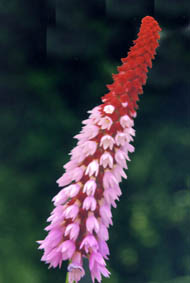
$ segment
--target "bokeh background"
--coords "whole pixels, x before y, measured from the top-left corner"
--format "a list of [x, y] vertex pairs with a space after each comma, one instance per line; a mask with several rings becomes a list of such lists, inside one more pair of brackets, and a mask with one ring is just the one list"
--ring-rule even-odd
[[139, 112], [135, 121], [136, 137], [134, 143], [136, 150], [132, 156], [128, 171], [128, 179], [121, 184], [123, 194], [117, 208], [113, 212], [114, 225], [111, 227], [109, 245], [111, 254], [108, 266], [112, 274], [110, 279], [103, 279], [102, 283], [190, 283], [190, 113], [190, 25], [189, 21], [190, 5], [189, 0], [161, 0], [157, 1], [115, 0], [64, 0], [50, 1], [38, 0], [28, 1], [20, 0], [8, 1], [0, 0], [0, 170], [0, 283], [65, 283], [66, 264], [60, 269], [50, 269], [40, 261], [42, 254], [35, 241], [45, 237], [46, 220], [53, 207], [51, 200], [59, 190], [55, 182], [63, 172], [62, 165], [69, 160], [68, 153], [76, 142], [71, 138], [79, 132], [82, 120], [87, 118], [87, 111], [100, 103], [100, 97], [106, 93], [106, 85], [112, 82], [111, 74], [116, 72], [116, 67], [121, 64], [120, 58], [125, 57], [139, 29], [141, 18], [147, 15], [155, 16], [162, 29], [159, 49], [139, 104]]

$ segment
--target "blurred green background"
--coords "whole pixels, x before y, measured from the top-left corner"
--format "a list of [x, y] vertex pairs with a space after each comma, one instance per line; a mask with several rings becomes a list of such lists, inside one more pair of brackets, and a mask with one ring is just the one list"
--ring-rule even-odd
[[82, 120], [87, 118], [87, 111], [100, 103], [100, 99], [107, 91], [105, 85], [112, 82], [111, 74], [116, 72], [116, 67], [121, 64], [120, 58], [125, 57], [139, 29], [141, 18], [147, 15], [152, 15], [159, 21], [162, 31], [159, 49], [139, 104], [139, 112], [135, 121], [136, 137], [134, 143], [136, 151], [131, 157], [132, 161], [129, 165], [128, 179], [121, 184], [123, 194], [117, 208], [113, 212], [114, 225], [111, 227], [109, 245], [111, 254], [108, 266], [112, 274], [110, 279], [103, 279], [102, 283], [190, 283], [190, 173], [189, 169], [190, 153], [190, 90], [189, 74], [190, 60], [190, 28], [189, 24], [190, 2], [182, 0], [141, 1], [131, 0], [112, 0], [102, 1], [66, 0], [48, 1], [40, 0], [26, 1], [22, 0], [6, 1], [0, 0], [0, 136], [0, 180], [1, 186], [0, 209], [0, 283], [63, 283], [65, 279], [66, 264], [60, 269], [48, 270], [48, 266], [39, 261], [42, 255], [35, 241], [45, 237], [46, 220], [53, 207], [51, 200], [59, 190], [55, 182], [63, 172], [62, 166], [69, 160], [68, 154], [76, 142], [71, 138], [79, 132]]

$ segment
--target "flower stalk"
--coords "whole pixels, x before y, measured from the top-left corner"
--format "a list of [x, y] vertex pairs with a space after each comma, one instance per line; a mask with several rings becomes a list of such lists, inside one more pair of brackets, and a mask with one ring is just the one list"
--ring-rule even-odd
[[50, 223], [45, 229], [48, 233], [47, 237], [42, 241], [38, 241], [40, 245], [39, 248], [44, 250], [44, 254], [41, 259], [50, 265], [49, 266], [54, 268], [61, 265], [63, 260], [69, 260], [67, 283], [79, 282], [85, 274], [83, 266], [83, 258], [88, 258], [92, 281], [101, 282], [102, 276], [109, 277], [110, 273], [107, 269], [105, 260], [108, 260], [109, 250], [107, 243], [106, 243], [109, 238], [108, 230], [109, 226], [113, 224], [112, 219], [111, 206], [116, 207], [116, 202], [119, 198], [121, 194], [119, 184], [123, 178], [128, 178], [123, 169], [127, 169], [127, 163], [130, 161], [129, 154], [135, 151], [131, 143], [135, 135], [134, 124], [134, 119], [136, 115], [138, 95], [143, 93], [142, 86], [146, 83], [148, 67], [152, 68], [152, 60], [156, 54], [155, 50], [158, 46], [159, 32], [161, 30], [158, 24], [154, 18], [148, 16], [143, 18], [137, 40], [134, 41], [134, 45], [130, 50], [127, 57], [122, 59], [122, 64], [118, 69], [118, 74], [113, 75], [113, 83], [107, 86], [109, 90], [107, 94], [102, 97], [102, 104], [89, 111], [90, 115], [88, 119], [82, 122], [84, 126], [79, 134], [74, 137], [78, 140], [77, 146], [70, 153], [70, 161], [64, 166], [65, 172], [57, 181], [58, 185], [63, 189], [52, 199], [55, 207], [48, 219]]
[[69, 275], [68, 271], [66, 275], [66, 279], [65, 283], [69, 283]]

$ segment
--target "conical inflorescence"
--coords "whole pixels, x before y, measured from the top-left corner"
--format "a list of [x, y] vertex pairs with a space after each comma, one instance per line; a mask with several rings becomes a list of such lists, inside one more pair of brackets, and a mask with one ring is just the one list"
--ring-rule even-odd
[[130, 161], [128, 154], [134, 151], [134, 147], [131, 143], [135, 134], [133, 127], [136, 114], [138, 95], [143, 93], [142, 86], [146, 83], [148, 67], [151, 68], [155, 53], [158, 43], [160, 27], [154, 18], [147, 16], [142, 19], [142, 23], [138, 36], [128, 54], [127, 58], [122, 59], [122, 64], [118, 69], [118, 74], [113, 75], [114, 82], [108, 86], [109, 92], [102, 99], [102, 104], [89, 111], [90, 115], [88, 119], [82, 122], [84, 126], [79, 134], [74, 137], [78, 140], [77, 146], [70, 153], [71, 157], [69, 162], [64, 166], [65, 172], [57, 182], [62, 189], [53, 199], [55, 208], [48, 219], [50, 223], [45, 229], [48, 233], [47, 237], [43, 240], [39, 241], [40, 247], [44, 252], [42, 259], [52, 267], [61, 266], [63, 260], [69, 260], [68, 270], [69, 274], [69, 283], [75, 282], [79, 282], [85, 273], [83, 266], [83, 257], [89, 258], [89, 268], [91, 273], [92, 281], [96, 281], [101, 282], [101, 276], [109, 277], [109, 272], [106, 267], [105, 258], [107, 261], [109, 254], [109, 250], [106, 242], [109, 238], [108, 229], [109, 225], [112, 225], [112, 219], [111, 206], [116, 207], [116, 202], [121, 194], [119, 184], [122, 178], [127, 178], [124, 169], [127, 169], [127, 162]]

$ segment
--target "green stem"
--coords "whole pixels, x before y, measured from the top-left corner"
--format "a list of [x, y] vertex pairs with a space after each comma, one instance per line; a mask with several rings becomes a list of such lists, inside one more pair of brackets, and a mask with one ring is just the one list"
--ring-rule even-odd
[[66, 279], [65, 283], [69, 283], [69, 273], [68, 271], [66, 275]]

